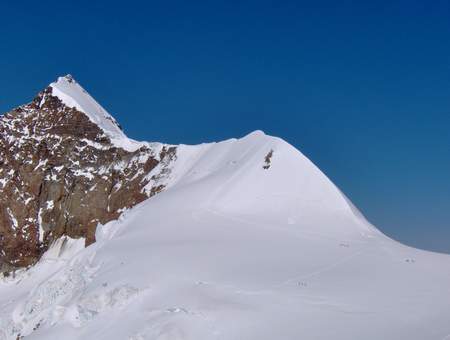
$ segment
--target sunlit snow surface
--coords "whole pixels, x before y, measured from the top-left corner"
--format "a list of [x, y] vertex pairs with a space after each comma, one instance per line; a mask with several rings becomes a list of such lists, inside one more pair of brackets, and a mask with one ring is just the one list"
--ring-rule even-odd
[[[180, 146], [168, 190], [123, 213], [120, 219], [98, 228], [97, 242], [84, 250], [82, 240], [59, 240], [35, 267], [12, 278], [1, 279], [0, 288], [0, 339], [15, 339], [19, 333], [27, 339], [159, 339], [224, 340], [375, 339], [442, 340], [450, 338], [450, 257], [409, 248], [387, 238], [365, 220], [330, 181], [308, 160], [293, 147], [279, 139], [256, 132], [241, 139], [196, 146]], [[273, 149], [269, 168], [264, 170], [265, 157]]]
[[122, 130], [119, 127], [115, 119], [85, 90], [73, 79], [71, 75], [68, 75], [63, 77], [59, 77], [56, 82], [51, 83], [50, 86], [52, 89], [52, 95], [58, 97], [64, 104], [70, 108], [74, 108], [86, 114], [89, 119], [101, 129], [102, 129], [109, 138], [113, 144], [126, 150], [133, 151], [141, 147], [144, 143], [137, 142], [126, 137]]

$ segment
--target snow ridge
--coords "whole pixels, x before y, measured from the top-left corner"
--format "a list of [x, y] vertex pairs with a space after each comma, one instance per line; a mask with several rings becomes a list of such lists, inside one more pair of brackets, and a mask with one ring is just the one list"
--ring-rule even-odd
[[54, 82], [49, 85], [52, 89], [52, 95], [58, 97], [66, 106], [71, 108], [74, 107], [79, 111], [85, 113], [88, 118], [101, 129], [110, 139], [112, 143], [118, 147], [121, 147], [128, 151], [133, 151], [146, 144], [129, 139], [123, 132], [116, 121], [82, 86], [70, 75], [59, 77], [55, 83]]

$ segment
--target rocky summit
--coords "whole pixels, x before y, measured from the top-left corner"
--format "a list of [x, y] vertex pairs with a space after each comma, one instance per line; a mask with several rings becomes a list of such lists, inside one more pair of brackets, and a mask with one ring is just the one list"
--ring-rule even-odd
[[177, 148], [168, 144], [135, 142], [126, 137], [117, 122], [69, 75], [60, 78], [42, 91], [29, 103], [0, 116], [0, 271], [6, 273], [34, 264], [54, 241], [65, 235], [74, 238], [85, 238], [86, 245], [95, 242], [95, 231], [98, 224], [104, 224], [118, 217], [121, 213], [164, 189], [166, 180], [170, 174], [170, 164], [177, 158]]

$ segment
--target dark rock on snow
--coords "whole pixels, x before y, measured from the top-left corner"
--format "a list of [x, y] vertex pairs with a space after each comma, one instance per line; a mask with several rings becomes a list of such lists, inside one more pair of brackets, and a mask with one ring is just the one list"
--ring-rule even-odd
[[[74, 238], [86, 238], [86, 246], [95, 241], [96, 226], [117, 218], [125, 209], [130, 208], [164, 189], [164, 178], [170, 174], [170, 165], [176, 158], [176, 147], [162, 144], [137, 143], [135, 150], [126, 149], [116, 143], [85, 113], [74, 107], [69, 107], [58, 97], [53, 94], [53, 88], [49, 86], [35, 97], [31, 103], [19, 107], [0, 117], [0, 272], [8, 272], [34, 264], [53, 241], [65, 235]], [[78, 86], [71, 76], [58, 79]], [[111, 123], [117, 124], [112, 118]]]

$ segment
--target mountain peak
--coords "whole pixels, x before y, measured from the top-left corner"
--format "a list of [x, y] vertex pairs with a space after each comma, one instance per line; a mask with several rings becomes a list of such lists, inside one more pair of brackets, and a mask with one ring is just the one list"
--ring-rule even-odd
[[50, 244], [64, 235], [74, 238], [85, 238], [88, 245], [95, 240], [94, 233], [98, 223], [105, 223], [116, 218], [124, 211], [163, 190], [167, 185], [170, 172], [169, 165], [176, 159], [176, 147], [159, 144], [139, 143], [127, 138], [110, 115], [70, 76], [59, 77], [30, 102], [0, 116], [0, 273], [31, 265], [37, 261]]
[[66, 81], [70, 83], [75, 82], [75, 80], [71, 74], [67, 74], [67, 75], [60, 77], [58, 77], [58, 82], [59, 80], [63, 81]]
[[267, 135], [263, 132], [265, 131], [260, 130], [255, 130], [251, 132], [247, 135], [247, 137], [254, 136], [265, 136]]
[[74, 108], [83, 113], [95, 124], [104, 131], [107, 136], [113, 141], [114, 140], [126, 138], [124, 134], [116, 121], [80, 84], [69, 74], [58, 78], [56, 82], [54, 82], [49, 85], [52, 89], [52, 95], [59, 98], [66, 107]]

